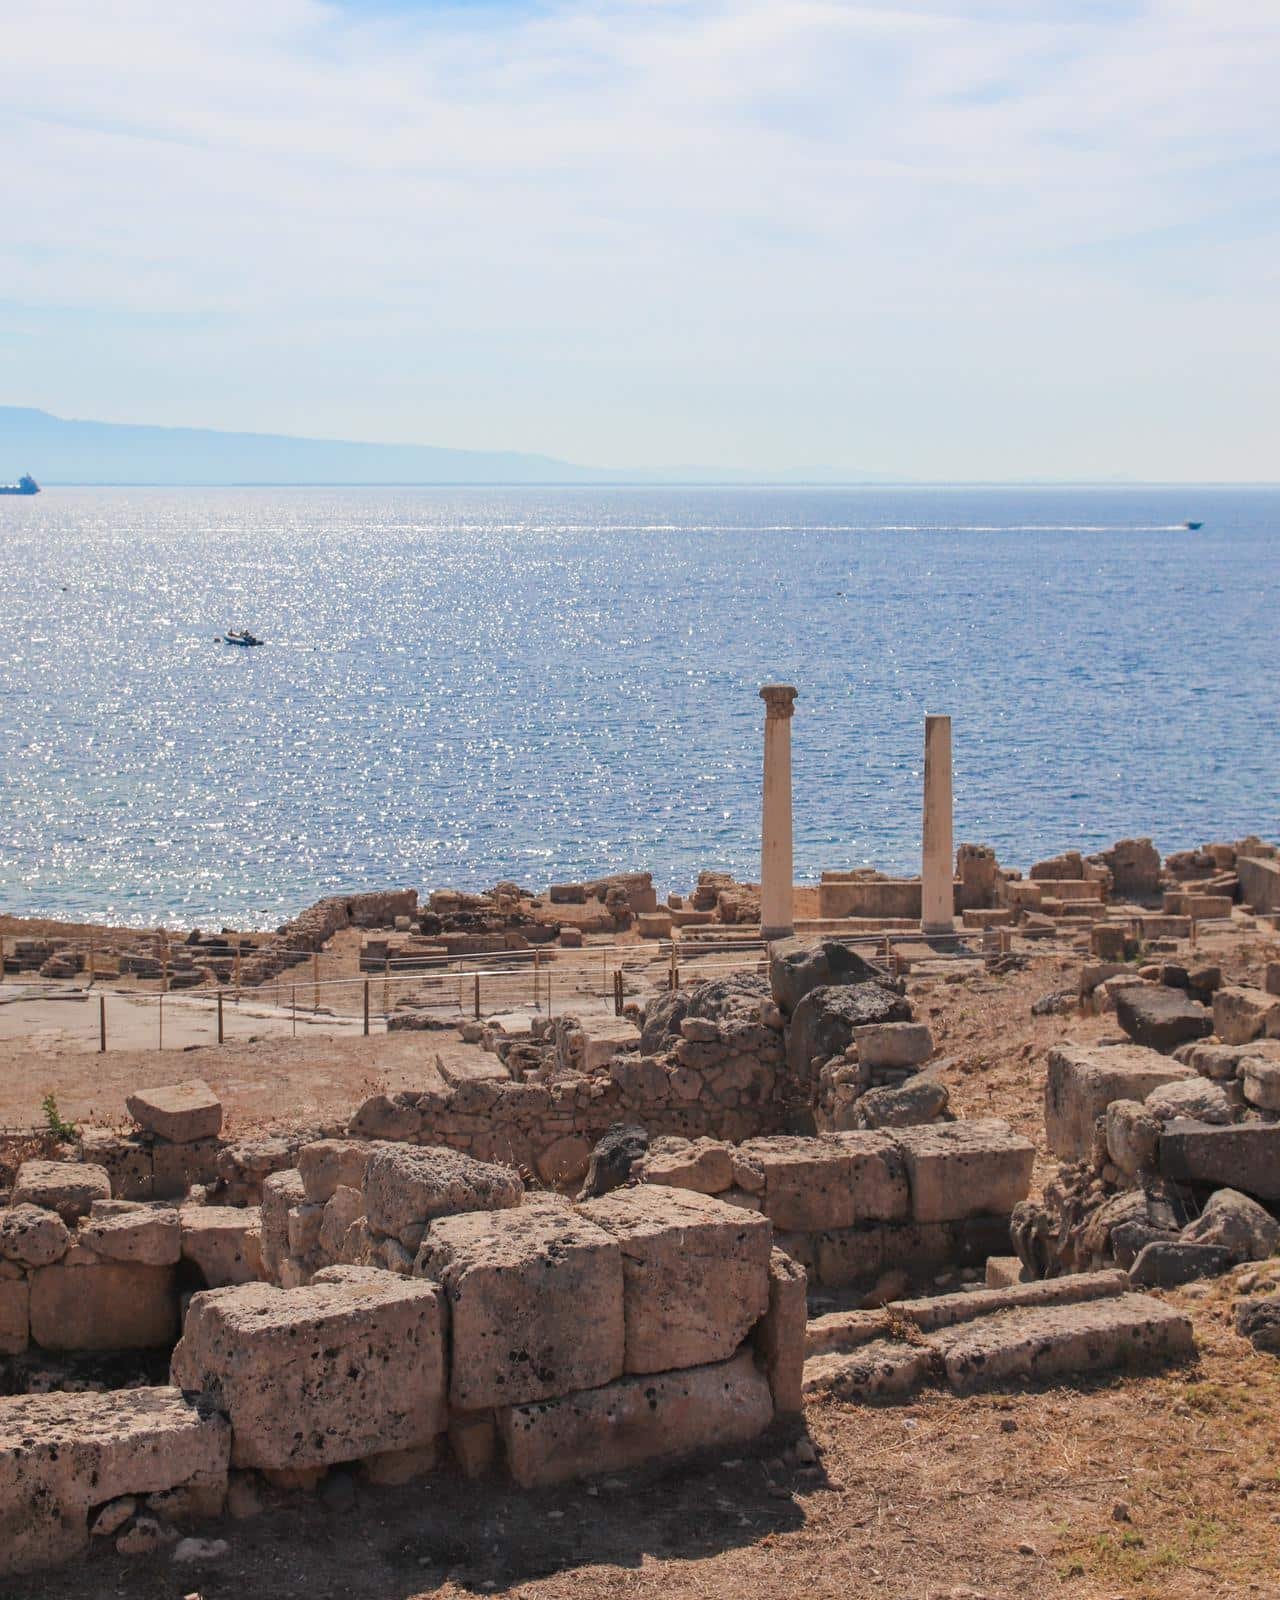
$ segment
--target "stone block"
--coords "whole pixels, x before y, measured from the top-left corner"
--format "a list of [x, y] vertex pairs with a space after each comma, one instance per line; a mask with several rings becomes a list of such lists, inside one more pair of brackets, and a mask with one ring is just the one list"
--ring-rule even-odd
[[797, 1414], [803, 1411], [803, 1382], [807, 1320], [807, 1275], [803, 1267], [777, 1248], [771, 1251], [769, 1267], [769, 1296], [767, 1312], [755, 1328], [754, 1346], [767, 1374], [775, 1412], [779, 1415]]
[[513, 1209], [457, 1215], [433, 1221], [413, 1270], [442, 1284], [452, 1317], [450, 1403], [461, 1410], [476, 1410], [501, 1404], [519, 1404], [609, 1382], [622, 1372], [624, 1359], [623, 1269], [617, 1241], [587, 1218], [559, 1204], [525, 1205]]
[[104, 1168], [95, 1165], [32, 1159], [19, 1165], [12, 1193], [12, 1206], [30, 1204], [54, 1211], [69, 1225], [90, 1212], [93, 1200], [111, 1198], [110, 1180]]
[[428, 1222], [451, 1215], [519, 1207], [524, 1188], [516, 1171], [479, 1161], [454, 1150], [441, 1147], [412, 1147], [392, 1145], [377, 1150], [369, 1157], [364, 1176], [365, 1213], [372, 1232], [392, 1236], [411, 1251], [420, 1244]]
[[104, 1129], [83, 1129], [81, 1137], [81, 1157], [85, 1163], [102, 1166], [108, 1174], [112, 1196], [128, 1200], [147, 1200], [152, 1198], [154, 1170], [150, 1138], [142, 1134], [123, 1135]]
[[1280, 1038], [1280, 1000], [1262, 990], [1243, 986], [1222, 986], [1213, 995], [1213, 1030], [1223, 1043], [1231, 1045], [1245, 1044], [1260, 1038]]
[[1220, 1189], [1211, 1196], [1200, 1216], [1182, 1230], [1182, 1242], [1221, 1246], [1227, 1250], [1233, 1263], [1265, 1260], [1280, 1251], [1280, 1222], [1255, 1200], [1233, 1189]]
[[829, 985], [811, 989], [797, 1004], [787, 1034], [787, 1057], [789, 1070], [799, 1085], [809, 1084], [813, 1062], [842, 1054], [854, 1040], [856, 1029], [877, 1024], [911, 1021], [912, 1013], [910, 1002], [875, 981], [836, 986]]
[[851, 1113], [857, 1127], [871, 1129], [888, 1129], [929, 1124], [939, 1119], [948, 1110], [949, 1092], [943, 1083], [922, 1073], [897, 1088], [885, 1087], [869, 1090], [854, 1103]]
[[1143, 1047], [1131, 1045], [1098, 1046], [1064, 1043], [1049, 1051], [1045, 1099], [1046, 1132], [1050, 1149], [1063, 1160], [1085, 1159], [1092, 1150], [1095, 1123], [1112, 1101], [1120, 1099], [1142, 1101], [1153, 1088], [1190, 1077], [1195, 1070]]
[[1007, 1214], [1028, 1194], [1035, 1152], [1032, 1142], [1013, 1132], [1006, 1123], [991, 1118], [895, 1129], [891, 1137], [905, 1165], [911, 1198], [911, 1216], [919, 1223], [945, 1222], [992, 1214]]
[[857, 1028], [854, 1033], [860, 1065], [871, 1068], [908, 1068], [924, 1063], [933, 1052], [933, 1038], [927, 1025], [913, 1022], [896, 1022]]
[[269, 1279], [278, 1280], [282, 1264], [289, 1253], [288, 1223], [290, 1211], [304, 1203], [305, 1195], [300, 1174], [295, 1168], [271, 1173], [263, 1182], [260, 1215], [261, 1251], [264, 1271]]
[[96, 1393], [57, 1393], [0, 1399], [0, 1574], [27, 1573], [65, 1561], [87, 1549], [91, 1509], [121, 1497], [168, 1491], [196, 1480], [226, 1483], [230, 1431], [220, 1417], [202, 1414], [170, 1387]]
[[256, 1207], [188, 1206], [179, 1211], [181, 1254], [199, 1270], [205, 1286], [210, 1289], [256, 1281], [262, 1277], [261, 1224], [260, 1210]]
[[946, 1376], [952, 1388], [963, 1393], [1017, 1381], [1045, 1381], [1053, 1378], [1081, 1376], [1121, 1366], [1191, 1358], [1196, 1353], [1189, 1319], [1151, 1297], [1130, 1294], [1080, 1303], [1019, 1309], [983, 1318], [933, 1338], [943, 1351]]
[[732, 1354], [768, 1307], [772, 1227], [765, 1217], [691, 1190], [643, 1185], [583, 1203], [579, 1211], [615, 1239], [622, 1257], [625, 1335], [624, 1372], [651, 1373], [723, 1360]]
[[302, 1146], [298, 1151], [297, 1166], [303, 1185], [306, 1201], [313, 1203], [323, 1203], [329, 1200], [339, 1186], [361, 1190], [368, 1160], [376, 1145], [370, 1141], [346, 1139], [324, 1139]]
[[504, 1408], [497, 1415], [509, 1470], [520, 1487], [535, 1488], [598, 1472], [616, 1472], [700, 1450], [743, 1444], [760, 1434], [772, 1420], [773, 1406], [767, 1379], [754, 1363], [750, 1351], [743, 1351], [729, 1361], [644, 1377], [630, 1377], [543, 1403]]
[[1116, 1018], [1134, 1043], [1167, 1054], [1183, 1043], [1207, 1036], [1214, 1028], [1213, 1018], [1207, 1010], [1184, 991], [1157, 984], [1129, 985], [1115, 993]]
[[1266, 1202], [1280, 1200], [1280, 1124], [1240, 1124], [1232, 1126], [1214, 1126], [1184, 1121], [1167, 1123], [1161, 1135], [1159, 1157], [1162, 1175], [1177, 1182], [1233, 1188]]
[[177, 1200], [183, 1199], [194, 1184], [210, 1185], [218, 1178], [218, 1162], [223, 1146], [220, 1138], [210, 1137], [177, 1143], [156, 1138], [152, 1147], [153, 1183], [152, 1196], [158, 1200], [166, 1199]]
[[868, 1131], [835, 1134], [821, 1138], [781, 1135], [748, 1140], [741, 1147], [741, 1154], [764, 1172], [764, 1209], [778, 1230], [804, 1232], [849, 1227], [860, 1221], [904, 1219], [910, 1214], [906, 1178], [897, 1147], [887, 1135]]
[[807, 939], [793, 937], [775, 941], [769, 947], [771, 996], [785, 1017], [791, 1016], [801, 999], [814, 988], [876, 981], [883, 975], [853, 948], [837, 940], [830, 940], [814, 943]]
[[[174, 1207], [135, 1202], [126, 1210], [98, 1214], [99, 1203], [95, 1202], [91, 1216], [80, 1227], [76, 1240], [102, 1259], [123, 1262], [135, 1262], [155, 1266], [173, 1266], [180, 1258], [181, 1252], [178, 1213]], [[113, 1208], [120, 1202], [110, 1202]]]
[[733, 1148], [722, 1142], [706, 1138], [693, 1141], [671, 1138], [660, 1138], [651, 1145], [642, 1167], [643, 1181], [649, 1184], [669, 1186], [709, 1194], [716, 1194], [734, 1186]]
[[29, 1279], [21, 1270], [6, 1263], [0, 1263], [0, 1356], [20, 1354], [26, 1350], [29, 1342], [29, 1302], [30, 1298]]
[[1244, 1060], [1241, 1066], [1241, 1075], [1244, 1097], [1252, 1105], [1260, 1109], [1272, 1112], [1280, 1112], [1280, 1061], [1261, 1057], [1251, 1057]]
[[137, 1090], [126, 1099], [128, 1112], [143, 1130], [173, 1143], [184, 1143], [216, 1137], [221, 1131], [223, 1116], [222, 1104], [214, 1092], [203, 1080], [196, 1079], [174, 1085]]
[[1125, 958], [1126, 930], [1123, 924], [1104, 923], [1096, 923], [1090, 931], [1090, 954], [1099, 961], [1117, 963], [1123, 962]]
[[69, 1265], [63, 1262], [31, 1272], [31, 1341], [50, 1351], [87, 1351], [167, 1347], [178, 1333], [178, 1298], [173, 1267], [106, 1261]]
[[71, 1244], [71, 1233], [57, 1213], [35, 1205], [21, 1203], [0, 1211], [0, 1259], [26, 1267], [40, 1267], [53, 1264], [66, 1254]]
[[1231, 1105], [1222, 1087], [1209, 1079], [1197, 1076], [1176, 1082], [1159, 1086], [1149, 1093], [1144, 1103], [1146, 1111], [1161, 1124], [1179, 1118], [1208, 1123], [1226, 1124], [1234, 1120]]
[[1108, 1105], [1105, 1115], [1105, 1135], [1107, 1152], [1112, 1162], [1125, 1174], [1133, 1176], [1142, 1171], [1156, 1169], [1160, 1122], [1139, 1101], [1117, 1100]]
[[1130, 1281], [1134, 1286], [1169, 1289], [1201, 1278], [1221, 1276], [1232, 1264], [1232, 1253], [1223, 1246], [1189, 1241], [1161, 1239], [1148, 1242], [1141, 1249], [1129, 1270]]
[[232, 1423], [234, 1466], [274, 1470], [318, 1467], [427, 1444], [445, 1427], [445, 1313], [437, 1285], [365, 1268], [330, 1267], [308, 1287], [282, 1291], [261, 1283], [204, 1291], [192, 1299], [183, 1335], [172, 1357], [172, 1380], [181, 1390], [210, 1395]]

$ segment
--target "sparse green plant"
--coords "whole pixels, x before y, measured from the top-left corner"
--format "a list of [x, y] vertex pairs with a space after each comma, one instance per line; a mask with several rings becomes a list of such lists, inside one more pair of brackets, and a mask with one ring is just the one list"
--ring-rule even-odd
[[54, 1094], [50, 1092], [43, 1098], [42, 1107], [48, 1131], [59, 1143], [73, 1143], [79, 1138], [79, 1131], [76, 1126], [63, 1120]]

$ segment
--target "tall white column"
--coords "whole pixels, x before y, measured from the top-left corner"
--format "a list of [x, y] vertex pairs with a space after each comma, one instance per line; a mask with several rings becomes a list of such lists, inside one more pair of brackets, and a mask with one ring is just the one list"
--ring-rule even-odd
[[784, 685], [766, 685], [759, 690], [765, 705], [761, 880], [761, 915], [763, 939], [770, 940], [789, 936], [794, 932], [791, 755], [790, 729], [797, 689]]
[[954, 932], [953, 832], [951, 742], [951, 718], [946, 715], [927, 715], [925, 721], [922, 859], [922, 930], [927, 934]]

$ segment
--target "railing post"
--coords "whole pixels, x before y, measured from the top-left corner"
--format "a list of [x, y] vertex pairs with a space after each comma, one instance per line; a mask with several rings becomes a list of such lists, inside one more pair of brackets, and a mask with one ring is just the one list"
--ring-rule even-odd
[[224, 1041], [223, 993], [220, 988], [217, 993], [217, 1041], [220, 1046]]
[[533, 1005], [536, 1010], [538, 1008], [539, 992], [539, 951], [535, 948], [533, 954]]
[[477, 1021], [481, 1016], [481, 982], [479, 970], [474, 975], [474, 1016]]
[[88, 949], [88, 983], [91, 988], [95, 980], [95, 945], [93, 939], [90, 937]]
[[318, 1012], [320, 1007], [319, 952], [314, 952], [313, 957], [313, 1010]]
[[363, 1035], [368, 1038], [370, 1031], [370, 983], [367, 977], [363, 985]]
[[[234, 974], [235, 998], [238, 1006], [241, 999], [241, 963], [242, 959], [240, 942], [238, 934], [234, 958]], [[277, 1006], [279, 1002], [279, 996], [277, 991]]]
[[390, 1003], [389, 1002], [389, 988], [390, 958], [389, 956], [384, 959], [383, 1011], [384, 1017], [389, 1016]]
[[99, 992], [99, 1052], [105, 1054], [107, 1046], [106, 1018], [105, 1009], [105, 993]]
[[158, 999], [158, 1049], [163, 1050], [163, 1005], [164, 995], [162, 991]]

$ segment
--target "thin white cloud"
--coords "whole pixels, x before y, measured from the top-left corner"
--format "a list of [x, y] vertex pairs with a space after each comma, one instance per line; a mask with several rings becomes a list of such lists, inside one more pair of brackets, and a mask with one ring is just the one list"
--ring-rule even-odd
[[[1207, 474], [1248, 475], [1276, 419], [1258, 415], [1280, 355], [1274, 312], [1280, 18], [1242, 0], [1161, 0], [1133, 9], [1064, 4], [572, 3], [529, 12], [482, 7], [375, 14], [311, 0], [228, 0], [214, 8], [59, 0], [31, 9], [0, 0], [7, 83], [0, 133], [18, 181], [0, 247], [0, 303], [18, 307], [0, 333], [11, 397], [86, 412], [541, 449], [599, 461], [819, 459], [906, 472], [1174, 471], [1195, 436]], [[1170, 381], [1169, 338], [1185, 361], [1225, 360], [1235, 396], [1207, 436], [1199, 408], [1158, 431], [1128, 417], [1130, 462], [1118, 460], [1116, 383], [1143, 397]], [[1046, 435], [1028, 426], [1027, 394], [1045, 409]]]

